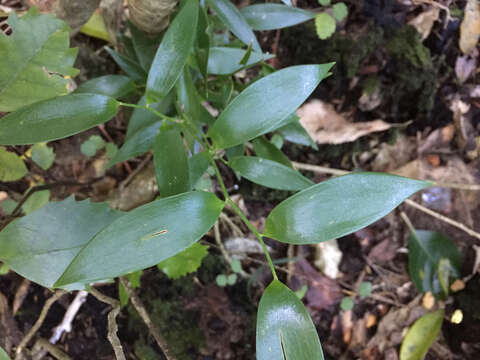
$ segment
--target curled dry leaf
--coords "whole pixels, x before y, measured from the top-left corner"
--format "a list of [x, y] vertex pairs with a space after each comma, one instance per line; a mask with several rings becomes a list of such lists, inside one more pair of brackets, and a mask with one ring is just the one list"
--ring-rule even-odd
[[388, 129], [392, 126], [380, 120], [376, 120], [368, 122], [364, 122], [352, 123], [336, 112], [332, 105], [323, 102], [319, 100], [312, 100], [301, 107], [297, 110], [297, 114], [300, 118], [300, 122], [312, 138], [319, 144], [340, 144], [354, 141], [361, 137], [369, 134], [375, 132], [383, 131]]
[[461, 24], [460, 31], [460, 36], [459, 45], [462, 52], [467, 55], [476, 47], [480, 34], [480, 3], [476, 0], [468, 0], [465, 9], [465, 13], [464, 18]]
[[434, 22], [438, 20], [440, 11], [438, 7], [433, 7], [421, 13], [417, 16], [408, 22], [408, 24], [414, 26], [421, 36], [422, 40], [425, 40], [429, 35], [432, 29]]

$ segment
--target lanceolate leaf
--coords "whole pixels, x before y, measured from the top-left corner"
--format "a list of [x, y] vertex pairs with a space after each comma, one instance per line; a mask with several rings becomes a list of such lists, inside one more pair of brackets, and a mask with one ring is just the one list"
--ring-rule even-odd
[[[436, 295], [442, 294], [441, 280], [438, 272], [440, 263], [442, 259], [448, 260], [450, 267], [449, 277], [456, 278], [460, 277], [461, 259], [461, 255], [451, 240], [442, 234], [435, 232], [423, 230], [416, 230], [415, 233], [410, 235], [408, 243], [409, 252], [408, 263], [408, 268], [411, 279], [420, 292], [425, 292], [429, 291]], [[449, 283], [445, 286], [448, 290]]]
[[129, 29], [131, 33], [133, 46], [135, 50], [136, 55], [143, 69], [148, 72], [153, 60], [160, 41], [159, 36], [153, 37], [149, 36], [145, 33], [141, 31], [130, 22], [129, 23]]
[[208, 155], [206, 152], [201, 152], [191, 156], [188, 160], [191, 187], [193, 188], [198, 181], [203, 175], [209, 167], [210, 163]]
[[241, 13], [230, 0], [208, 0], [208, 4], [213, 8], [216, 14], [220, 19], [232, 32], [236, 36], [244, 43], [249, 46], [251, 43], [254, 50], [260, 52], [262, 51], [260, 46], [251, 28]]
[[25, 107], [15, 112], [9, 114], [0, 119], [0, 144], [13, 145], [21, 145], [54, 140], [70, 136], [100, 124], [109, 120], [116, 114], [119, 104], [116, 100], [110, 97], [102, 95], [86, 94], [71, 94], [35, 103]]
[[73, 283], [89, 283], [100, 279], [111, 278], [154, 265], [182, 251], [190, 246], [203, 236], [215, 223], [224, 205], [214, 194], [205, 192], [190, 192], [158, 200], [138, 208], [124, 215], [103, 229], [81, 250], [54, 286], [63, 286]]
[[278, 280], [274, 280], [266, 289], [260, 301], [258, 311], [256, 335], [256, 342], [257, 360], [322, 360], [324, 359], [321, 345], [317, 333], [316, 329], [308, 313], [303, 304], [292, 291]]
[[322, 182], [298, 193], [279, 204], [267, 217], [264, 235], [285, 243], [300, 244], [308, 244], [317, 243], [346, 235], [365, 227], [389, 213], [405, 199], [417, 191], [429, 187], [431, 183], [397, 176], [379, 173], [354, 173]]
[[292, 164], [286, 155], [279, 149], [273, 144], [269, 141], [263, 136], [257, 138], [252, 141], [256, 155], [260, 157], [280, 163], [288, 167], [292, 168]]
[[0, 35], [0, 110], [5, 112], [12, 111], [32, 103], [68, 93], [68, 80], [61, 75], [75, 76], [79, 71], [72, 68], [78, 49], [69, 48], [69, 28], [65, 23], [51, 15], [40, 15], [36, 8], [32, 8], [29, 12], [19, 19], [13, 11], [9, 17], [8, 22], [13, 31], [10, 36]]
[[106, 46], [105, 45], [105, 50], [109, 53], [122, 70], [130, 77], [137, 82], [144, 83], [147, 77], [147, 74], [141, 66], [134, 61], [123, 55], [117, 52]]
[[318, 148], [314, 140], [310, 136], [303, 126], [299, 122], [298, 116], [294, 115], [292, 117], [292, 121], [278, 129], [278, 131], [287, 141], [302, 145], [311, 146], [313, 149], [318, 150]]
[[15, 271], [25, 277], [45, 287], [52, 287], [55, 282], [80, 250], [96, 233], [121, 215], [121, 213], [111, 210], [107, 204], [93, 203], [88, 201], [76, 202], [72, 198], [59, 202], [51, 202], [34, 212], [9, 224], [0, 234], [0, 259], [6, 263]]
[[189, 169], [186, 150], [183, 140], [180, 134], [177, 130], [161, 130], [155, 140], [154, 147], [154, 160], [155, 170], [158, 186], [159, 193], [161, 197], [166, 197], [189, 191], [190, 189]]
[[441, 328], [443, 321], [444, 313], [443, 309], [435, 312], [426, 314], [417, 320], [409, 329], [402, 343], [400, 351], [400, 360], [423, 360], [428, 350], [435, 340]]
[[196, 32], [198, 17], [198, 9], [199, 5], [197, 0], [188, 0], [170, 25], [161, 42], [154, 59], [148, 76], [147, 85], [147, 103], [152, 103], [167, 95], [174, 85], [181, 73], [194, 43]]
[[115, 98], [120, 98], [135, 92], [135, 84], [129, 77], [122, 75], [108, 75], [95, 78], [90, 80], [80, 85], [75, 91], [75, 93], [87, 93], [100, 94], [108, 96]]
[[195, 48], [196, 57], [200, 72], [205, 79], [207, 79], [208, 75], [207, 69], [208, 65], [210, 48], [210, 32], [208, 18], [206, 11], [203, 7], [199, 6], [199, 11], [198, 26], [196, 43]]
[[294, 66], [278, 71], [259, 80], [248, 87], [233, 100], [221, 114], [208, 133], [217, 147], [224, 148], [231, 147], [252, 139], [286, 124], [285, 121], [291, 113], [295, 111], [298, 106], [302, 104], [318, 85], [320, 81], [328, 75], [328, 71], [334, 64], [325, 64], [321, 65], [312, 65]]
[[250, 156], [248, 157], [242, 156], [232, 159], [228, 164], [240, 175], [255, 183], [275, 189], [296, 191], [305, 189], [315, 184], [297, 171], [291, 168], [277, 162], [257, 157]]
[[271, 54], [263, 54], [259, 52], [252, 51], [246, 64], [241, 66], [240, 62], [247, 51], [243, 49], [224, 47], [211, 47], [208, 62], [208, 73], [214, 75], [230, 75], [242, 69], [250, 67], [260, 62], [273, 58], [275, 56]]
[[271, 30], [283, 28], [299, 24], [312, 19], [315, 17], [315, 13], [303, 10], [295, 7], [272, 3], [267, 3], [263, 4], [257, 4], [245, 7], [241, 9], [241, 12], [250, 26], [255, 30]]

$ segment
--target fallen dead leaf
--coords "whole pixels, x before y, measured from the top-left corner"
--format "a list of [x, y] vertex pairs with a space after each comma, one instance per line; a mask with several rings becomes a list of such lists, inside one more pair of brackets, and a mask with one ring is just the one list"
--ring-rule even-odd
[[312, 100], [301, 107], [297, 110], [297, 114], [300, 118], [300, 122], [313, 139], [319, 144], [340, 144], [354, 141], [361, 137], [374, 132], [384, 131], [390, 128], [392, 125], [379, 120], [364, 122], [353, 123], [349, 121], [343, 116], [336, 112], [332, 105], [326, 103], [319, 100]]
[[471, 58], [467, 56], [458, 56], [456, 62], [455, 67], [455, 71], [458, 81], [462, 84], [475, 72], [476, 68], [477, 62], [475, 58]]
[[465, 288], [465, 284], [462, 280], [458, 279], [451, 284], [450, 289], [453, 292], [457, 292], [463, 290]]
[[432, 309], [435, 304], [435, 299], [432, 293], [430, 292], [426, 292], [422, 299], [422, 304], [425, 309], [430, 310]]
[[422, 40], [425, 40], [429, 35], [432, 29], [434, 23], [438, 20], [439, 16], [439, 12], [440, 12], [438, 7], [433, 7], [421, 13], [417, 16], [408, 22], [408, 24], [416, 28], [416, 29], [421, 36]]
[[29, 288], [30, 288], [31, 281], [25, 278], [19, 286], [15, 294], [15, 295], [12, 308], [12, 314], [15, 315], [21, 307], [28, 293]]
[[423, 140], [419, 146], [418, 150], [419, 154], [425, 154], [431, 152], [440, 150], [446, 148], [450, 144], [454, 137], [455, 133], [455, 127], [452, 123], [444, 127], [436, 129], [429, 134], [426, 139]]
[[480, 33], [480, 5], [478, 0], [467, 0], [467, 3], [465, 7], [465, 12], [464, 18], [461, 24], [460, 31], [460, 35], [459, 46], [462, 52], [467, 55], [476, 47]]
[[387, 239], [382, 241], [373, 247], [370, 251], [367, 258], [373, 262], [381, 264], [390, 262], [395, 257], [396, 253], [396, 245], [391, 239]]

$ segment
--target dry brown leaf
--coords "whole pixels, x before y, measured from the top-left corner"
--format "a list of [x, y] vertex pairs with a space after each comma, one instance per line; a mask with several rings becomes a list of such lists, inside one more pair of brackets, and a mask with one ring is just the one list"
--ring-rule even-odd
[[366, 122], [352, 123], [336, 112], [332, 105], [326, 103], [319, 100], [312, 100], [301, 107], [297, 110], [297, 114], [300, 118], [300, 122], [314, 140], [319, 144], [340, 144], [354, 141], [361, 137], [374, 132], [384, 131], [390, 128], [391, 124], [386, 123], [381, 120], [377, 120]]
[[371, 250], [368, 255], [368, 259], [373, 262], [381, 264], [390, 262], [395, 257], [396, 253], [397, 247], [392, 239], [386, 239], [374, 246]]
[[417, 16], [408, 22], [408, 24], [414, 26], [421, 36], [422, 40], [425, 40], [429, 35], [432, 29], [434, 22], [438, 20], [440, 11], [438, 7], [433, 7], [428, 10], [421, 13]]
[[464, 18], [461, 24], [460, 31], [460, 36], [459, 45], [462, 52], [466, 55], [470, 53], [477, 45], [480, 33], [480, 3], [476, 0], [467, 0]]
[[422, 299], [422, 304], [425, 309], [430, 310], [432, 309], [435, 304], [435, 299], [432, 293], [430, 292], [426, 292]]

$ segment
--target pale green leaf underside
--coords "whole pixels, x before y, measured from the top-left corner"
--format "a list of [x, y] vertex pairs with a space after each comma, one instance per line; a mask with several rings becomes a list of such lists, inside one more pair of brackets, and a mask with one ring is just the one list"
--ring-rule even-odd
[[26, 15], [19, 19], [13, 12], [10, 16], [8, 22], [14, 32], [10, 36], [0, 35], [0, 91], [0, 111], [13, 111], [19, 108], [32, 103], [68, 93], [67, 85], [68, 81], [64, 76], [75, 76], [79, 71], [72, 68], [78, 49], [69, 48], [69, 29], [67, 25], [51, 15], [39, 15], [37, 10], [32, 8]]

